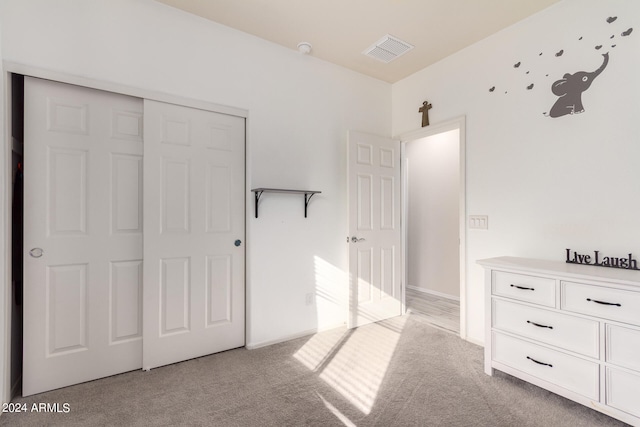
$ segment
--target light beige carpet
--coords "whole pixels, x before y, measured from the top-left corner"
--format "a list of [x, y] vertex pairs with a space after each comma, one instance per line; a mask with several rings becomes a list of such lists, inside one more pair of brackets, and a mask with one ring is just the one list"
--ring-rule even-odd
[[69, 403], [69, 413], [6, 413], [0, 416], [0, 426], [184, 426], [483, 426], [620, 426], [624, 424], [588, 408], [501, 373], [489, 378], [482, 370], [483, 349], [464, 341], [454, 335], [432, 327], [416, 316], [406, 316], [352, 330], [339, 329], [251, 351], [239, 349], [155, 369], [149, 372], [136, 371], [25, 398], [14, 399], [14, 403]]

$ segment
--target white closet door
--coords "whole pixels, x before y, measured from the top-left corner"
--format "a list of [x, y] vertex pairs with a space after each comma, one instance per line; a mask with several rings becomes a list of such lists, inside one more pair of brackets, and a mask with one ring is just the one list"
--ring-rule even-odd
[[242, 118], [174, 105], [145, 100], [144, 213], [144, 318], [143, 369], [148, 369], [241, 346], [245, 344], [244, 247], [245, 219], [244, 195], [245, 124]]
[[25, 78], [25, 132], [24, 329], [23, 395], [29, 395], [142, 367], [142, 127], [142, 100], [110, 93], [32, 78]]

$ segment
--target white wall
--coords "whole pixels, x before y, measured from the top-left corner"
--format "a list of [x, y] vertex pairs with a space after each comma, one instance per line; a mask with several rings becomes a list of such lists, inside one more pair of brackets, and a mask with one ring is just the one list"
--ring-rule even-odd
[[407, 209], [407, 256], [408, 260], [407, 277], [407, 285], [423, 290], [458, 298], [460, 293], [459, 246], [459, 196], [460, 192], [459, 141], [459, 130], [456, 129], [406, 143], [408, 194]]
[[[314, 330], [334, 326], [345, 321], [346, 273], [346, 134], [348, 129], [363, 130], [384, 135], [391, 135], [391, 85], [298, 53], [294, 46], [288, 49], [149, 0], [28, 0], [1, 0], [0, 5], [0, 23], [2, 30], [2, 56], [4, 60], [74, 75], [236, 107], [248, 110], [248, 170], [251, 187], [277, 187], [321, 190], [310, 202], [308, 219], [304, 219], [302, 196], [265, 194], [260, 204], [260, 217], [248, 221], [248, 345], [258, 345]], [[305, 305], [307, 293], [315, 293], [315, 304]], [[253, 199], [250, 193], [247, 208], [253, 212]]]
[[[507, 255], [563, 260], [566, 248], [582, 251], [602, 250], [616, 256], [631, 253], [640, 257], [640, 228], [637, 221], [640, 208], [639, 162], [640, 156], [640, 82], [640, 3], [636, 0], [565, 0], [545, 10], [441, 61], [393, 85], [393, 134], [398, 135], [420, 127], [418, 108], [426, 98], [434, 105], [430, 113], [431, 123], [466, 114], [467, 214], [488, 214], [489, 231], [467, 230], [467, 329], [470, 340], [483, 342], [483, 272], [475, 260], [494, 256]], [[552, 118], [544, 116], [558, 98], [551, 91], [551, 84], [567, 73], [595, 70], [602, 63], [604, 51], [610, 51], [610, 60], [606, 69], [583, 95], [585, 111], [581, 114]], [[627, 28], [635, 28], [629, 37], [620, 36]], [[614, 23], [606, 23], [607, 17], [618, 17]], [[533, 90], [525, 89], [533, 82]], [[562, 49], [563, 56], [555, 56]]]

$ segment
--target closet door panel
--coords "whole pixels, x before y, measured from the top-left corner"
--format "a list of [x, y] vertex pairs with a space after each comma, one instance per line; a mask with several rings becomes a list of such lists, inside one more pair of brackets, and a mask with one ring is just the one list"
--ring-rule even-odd
[[244, 261], [245, 124], [242, 118], [191, 108], [145, 100], [144, 213], [144, 333], [143, 368], [148, 369], [241, 346], [245, 344]]
[[141, 305], [142, 221], [142, 100], [126, 96], [50, 81], [25, 77], [25, 149], [24, 168], [25, 190], [24, 243], [24, 340], [23, 395], [28, 395], [140, 368], [142, 364]]

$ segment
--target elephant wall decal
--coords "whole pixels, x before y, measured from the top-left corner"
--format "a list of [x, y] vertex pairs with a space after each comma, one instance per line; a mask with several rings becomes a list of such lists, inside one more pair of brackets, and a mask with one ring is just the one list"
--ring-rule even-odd
[[554, 82], [551, 89], [553, 93], [559, 97], [549, 112], [550, 117], [555, 118], [570, 114], [575, 114], [582, 113], [584, 109], [582, 102], [582, 93], [590, 87], [594, 79], [599, 76], [606, 67], [609, 61], [609, 53], [603, 54], [604, 60], [601, 66], [593, 72], [586, 72], [582, 71], [572, 74], [566, 73], [561, 80]]

